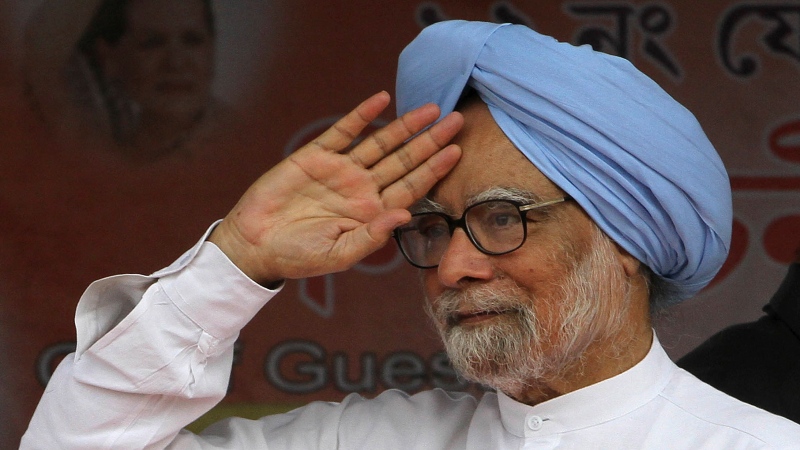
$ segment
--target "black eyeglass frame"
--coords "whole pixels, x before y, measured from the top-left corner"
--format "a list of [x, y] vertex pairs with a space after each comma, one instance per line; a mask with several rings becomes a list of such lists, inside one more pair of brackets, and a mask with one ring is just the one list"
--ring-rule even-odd
[[[455, 219], [444, 213], [435, 211], [412, 214], [412, 218], [417, 216], [434, 214], [443, 218], [448, 226], [450, 239], [456, 228], [460, 228], [464, 230], [470, 241], [478, 250], [485, 254], [495, 256], [507, 254], [519, 249], [525, 242], [527, 238], [527, 220], [526, 215], [529, 211], [573, 200], [572, 196], [566, 195], [559, 198], [538, 202], [525, 204], [511, 200], [499, 198], [485, 200], [471, 205], [467, 207], [459, 218]], [[522, 222], [523, 234], [521, 241], [517, 246], [509, 250], [499, 252], [495, 252], [485, 249], [476, 239], [467, 224], [465, 218], [470, 210], [480, 205], [491, 202], [497, 202], [500, 201], [505, 202], [515, 206], [519, 213]], [[414, 262], [406, 252], [402, 244], [401, 239], [403, 232], [403, 227], [398, 227], [393, 232], [393, 236], [401, 252], [407, 261], [413, 266], [422, 269], [429, 269], [438, 267], [439, 263], [432, 265], [421, 265]]]

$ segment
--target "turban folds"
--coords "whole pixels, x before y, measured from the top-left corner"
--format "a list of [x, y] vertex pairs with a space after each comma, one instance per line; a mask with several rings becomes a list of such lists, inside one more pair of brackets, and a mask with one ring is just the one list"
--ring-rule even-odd
[[726, 259], [731, 239], [732, 213], [730, 184], [723, 163], [693, 115], [625, 59], [594, 51], [589, 45], [577, 47], [540, 34], [524, 26], [447, 20], [427, 27], [400, 55], [397, 79], [396, 103], [399, 115], [432, 101], [441, 107], [443, 115], [452, 111], [467, 86], [476, 90], [507, 137], [546, 176], [576, 200], [606, 234], [671, 285], [678, 301], [695, 294], [710, 282]]

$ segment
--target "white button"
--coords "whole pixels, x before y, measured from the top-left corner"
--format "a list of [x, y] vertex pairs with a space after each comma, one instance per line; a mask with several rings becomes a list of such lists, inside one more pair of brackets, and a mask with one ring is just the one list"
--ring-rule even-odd
[[528, 418], [527, 423], [528, 426], [531, 430], [536, 431], [540, 430], [542, 428], [543, 420], [538, 416], [532, 416]]

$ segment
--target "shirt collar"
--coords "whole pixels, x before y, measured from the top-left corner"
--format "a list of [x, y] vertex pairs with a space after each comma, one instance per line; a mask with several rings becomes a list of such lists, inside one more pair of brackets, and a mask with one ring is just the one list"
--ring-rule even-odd
[[644, 359], [623, 373], [597, 383], [533, 406], [529, 406], [516, 401], [499, 391], [498, 398], [502, 423], [508, 432], [519, 437], [526, 437], [531, 431], [530, 423], [538, 423], [540, 427], [536, 432], [539, 436], [572, 431], [591, 426], [618, 418], [645, 404], [657, 396], [666, 386], [677, 367], [671, 360], [660, 344], [654, 332], [651, 347]]

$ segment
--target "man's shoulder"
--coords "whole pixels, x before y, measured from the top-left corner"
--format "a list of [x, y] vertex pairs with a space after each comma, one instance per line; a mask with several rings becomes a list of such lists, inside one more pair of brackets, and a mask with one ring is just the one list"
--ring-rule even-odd
[[712, 387], [684, 370], [678, 370], [667, 387], [661, 394], [664, 399], [679, 410], [685, 421], [694, 423], [696, 427], [733, 435], [738, 434], [775, 445], [779, 448], [782, 444], [800, 442], [800, 425], [790, 420], [741, 401]]

